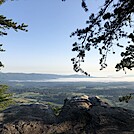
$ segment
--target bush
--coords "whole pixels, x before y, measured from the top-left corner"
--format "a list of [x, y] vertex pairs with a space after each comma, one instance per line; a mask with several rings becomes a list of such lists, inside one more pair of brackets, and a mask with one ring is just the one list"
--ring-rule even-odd
[[13, 103], [13, 101], [11, 97], [12, 97], [12, 94], [7, 93], [8, 86], [6, 85], [0, 85], [0, 111], [4, 110], [6, 108]]

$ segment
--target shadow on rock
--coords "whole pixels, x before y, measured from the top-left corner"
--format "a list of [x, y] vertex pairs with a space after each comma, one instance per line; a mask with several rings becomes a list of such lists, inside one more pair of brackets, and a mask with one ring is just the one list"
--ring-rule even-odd
[[16, 106], [9, 108], [1, 113], [0, 119], [1, 121], [0, 133], [3, 134], [58, 134], [134, 134], [134, 111], [116, 107], [111, 107], [108, 103], [104, 102], [98, 97], [91, 97], [87, 96], [83, 95], [85, 96], [77, 96], [70, 98], [65, 99], [64, 104], [58, 116], [55, 115], [52, 109], [49, 105], [43, 105], [37, 104]]

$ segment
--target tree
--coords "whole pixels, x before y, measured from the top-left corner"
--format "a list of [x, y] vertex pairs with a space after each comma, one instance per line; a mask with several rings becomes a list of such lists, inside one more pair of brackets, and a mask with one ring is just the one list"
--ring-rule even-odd
[[[120, 63], [118, 63], [115, 67], [118, 71], [122, 69], [125, 70], [125, 68], [129, 69], [131, 70], [134, 66], [134, 35], [133, 26], [134, 20], [133, 22], [134, 5], [134, 1], [132, 0], [105, 0], [104, 4], [96, 16], [93, 12], [89, 17], [89, 20], [86, 21], [87, 25], [86, 27], [82, 29], [78, 29], [71, 34], [71, 37], [76, 36], [77, 36], [78, 40], [74, 43], [73, 42], [73, 47], [72, 51], [77, 51], [77, 53], [76, 57], [71, 59], [73, 63], [73, 67], [76, 72], [80, 71], [85, 74], [90, 75], [88, 73], [84, 71], [81, 67], [81, 63], [84, 62], [85, 55], [85, 51], [89, 51], [93, 48], [98, 49], [99, 52], [102, 56], [99, 63], [101, 66], [101, 70], [107, 67], [107, 63], [106, 63], [108, 52], [111, 51], [113, 46], [116, 45], [123, 48], [124, 44], [120, 44], [120, 40], [124, 37], [127, 41], [125, 45], [128, 44], [128, 47], [126, 48], [126, 52], [122, 52], [121, 55], [123, 57]], [[16, 31], [20, 30], [27, 31], [26, 28], [28, 26], [23, 23], [19, 25], [11, 19], [7, 19], [4, 15], [0, 15], [0, 36], [8, 35], [7, 34], [6, 29], [13, 29]], [[86, 4], [86, 0], [81, 0], [81, 4], [86, 13], [88, 10], [88, 8]], [[4, 3], [7, 0], [0, 0], [0, 5]], [[129, 27], [131, 31], [128, 31], [127, 27]], [[4, 66], [3, 65], [0, 61], [0, 66]], [[0, 51], [5, 51], [1, 48], [0, 49]], [[0, 43], [0, 47], [3, 45], [1, 44]], [[63, 0], [61, 1], [65, 1], [67, 0]], [[113, 50], [113, 54], [115, 53]]]
[[133, 98], [134, 93], [130, 93], [130, 94], [123, 96], [119, 97], [119, 100], [120, 102], [125, 101], [126, 103], [130, 102], [128, 101]]
[[7, 107], [13, 103], [12, 97], [11, 99], [12, 94], [6, 93], [6, 92], [8, 88], [8, 86], [4, 85], [0, 85], [0, 111], [5, 109]]
[[[21, 24], [20, 25], [15, 22], [11, 19], [9, 19], [6, 17], [2, 15], [0, 15], [0, 36], [6, 36], [7, 34], [7, 30], [12, 29], [16, 31], [16, 33], [19, 29], [20, 30], [28, 32], [27, 31], [26, 27], [28, 26], [23, 23]], [[12, 95], [8, 93], [6, 93], [8, 86], [4, 85], [0, 85], [0, 110], [2, 110], [6, 108], [8, 106], [13, 103], [13, 101], [11, 97]], [[1, 42], [0, 47], [0, 52], [4, 52], [5, 50], [1, 48], [3, 44]], [[4, 3], [6, 0], [0, 0], [0, 5]], [[0, 62], [0, 67], [3, 67], [3, 65], [1, 61]]]
[[[121, 55], [123, 57], [120, 63], [118, 63], [115, 67], [118, 71], [122, 69], [125, 70], [125, 68], [129, 69], [131, 70], [134, 66], [134, 33], [133, 26], [134, 22], [133, 18], [134, 8], [134, 1], [132, 0], [105, 0], [104, 4], [96, 16], [93, 12], [89, 17], [89, 20], [86, 21], [87, 25], [86, 27], [82, 29], [78, 29], [71, 34], [71, 37], [76, 36], [78, 37], [78, 41], [74, 42], [72, 51], [77, 51], [78, 53], [76, 57], [71, 59], [73, 63], [73, 67], [76, 72], [80, 71], [85, 74], [90, 75], [88, 73], [84, 71], [81, 67], [81, 63], [84, 62], [85, 55], [85, 51], [89, 51], [93, 48], [98, 49], [99, 52], [102, 56], [99, 63], [101, 66], [101, 70], [107, 67], [106, 59], [109, 51], [112, 51], [112, 46], [116, 45], [123, 48], [124, 44], [120, 44], [120, 40], [124, 38], [128, 41], [125, 43], [129, 45], [126, 48], [126, 52], [122, 52]], [[11, 29], [18, 31], [18, 30], [27, 31], [26, 28], [28, 26], [23, 23], [19, 25], [11, 19], [7, 19], [4, 15], [0, 15], [0, 36], [4, 36], [8, 34], [7, 33], [6, 30]], [[88, 8], [86, 4], [86, 0], [82, 0], [81, 3], [82, 6], [86, 13], [88, 10]], [[0, 0], [0, 5], [4, 3], [7, 0]], [[1, 48], [2, 44], [0, 44], [0, 50], [1, 52], [5, 51]], [[3, 65], [0, 61], [0, 67], [4, 66]], [[129, 26], [129, 31], [128, 29]], [[113, 54], [115, 53], [114, 51]]]
[[[84, 62], [85, 54], [86, 51], [89, 51], [94, 48], [99, 50], [98, 51], [101, 56], [100, 62], [99, 63], [101, 66], [100, 70], [101, 70], [107, 67], [107, 63], [106, 63], [108, 52], [112, 51], [114, 55], [116, 53], [111, 48], [115, 45], [119, 47], [124, 47], [127, 43], [126, 51], [121, 53], [122, 60], [115, 67], [117, 72], [118, 71], [122, 69], [125, 71], [125, 68], [132, 70], [134, 66], [134, 26], [134, 17], [133, 19], [134, 11], [134, 0], [105, 0], [104, 4], [96, 16], [93, 12], [89, 17], [89, 18], [86, 22], [87, 26], [85, 28], [81, 29], [78, 28], [76, 31], [72, 32], [71, 37], [77, 36], [78, 40], [72, 45], [73, 47], [72, 51], [76, 51], [77, 53], [76, 57], [71, 59], [73, 63], [73, 67], [76, 72], [81, 72], [87, 75], [89, 75], [88, 73], [81, 68], [81, 63]], [[87, 13], [88, 10], [86, 3], [86, 0], [82, 0], [82, 6]], [[125, 39], [126, 43], [124, 44], [120, 44], [121, 39]]]
[[[117, 71], [121, 70], [122, 68], [125, 72], [125, 68], [132, 70], [134, 66], [134, 28], [133, 30], [134, 22], [134, 0], [105, 0], [104, 4], [100, 9], [96, 16], [93, 12], [89, 17], [89, 18], [86, 22], [87, 26], [85, 28], [79, 29], [79, 27], [76, 31], [72, 32], [71, 37], [77, 36], [78, 40], [77, 41], [73, 43], [73, 47], [72, 51], [76, 51], [77, 53], [76, 57], [72, 58], [73, 67], [76, 72], [81, 72], [87, 75], [91, 75], [84, 71], [81, 67], [81, 63], [84, 62], [85, 54], [86, 51], [90, 52], [91, 49], [97, 49], [100, 55], [102, 56], [99, 63], [101, 66], [100, 70], [101, 70], [107, 67], [107, 56], [110, 51], [112, 51], [114, 55], [116, 53], [111, 48], [115, 45], [119, 47], [124, 47], [127, 43], [126, 51], [121, 53], [122, 60], [115, 67]], [[4, 15], [0, 15], [0, 36], [2, 36], [7, 35], [7, 34], [6, 30], [11, 29], [12, 29], [16, 31], [20, 30], [27, 31], [26, 28], [28, 26], [23, 23], [19, 25], [11, 19], [7, 19]], [[81, 0], [81, 4], [86, 13], [87, 11], [88, 13], [88, 8], [86, 2], [86, 0]], [[124, 44], [120, 44], [121, 39], [125, 39], [126, 43]], [[0, 5], [4, 3], [7, 0], [0, 0]], [[1, 48], [2, 44], [0, 44], [0, 45], [0, 51], [5, 51]], [[4, 65], [0, 61], [0, 67]], [[65, 1], [67, 0], [63, 0], [61, 1]]]
[[[8, 18], [2, 15], [0, 15], [0, 36], [6, 36], [7, 34], [7, 30], [12, 29], [16, 31], [16, 33], [19, 29], [20, 30], [28, 32], [27, 31], [26, 27], [28, 26], [23, 23], [19, 25], [18, 23], [13, 21], [12, 19], [8, 19]], [[3, 44], [1, 42], [0, 47], [0, 52], [3, 52], [6, 51], [1, 48]], [[0, 5], [4, 3], [6, 0], [0, 0]], [[0, 67], [3, 67], [3, 65], [1, 61], [0, 62]], [[10, 0], [12, 1], [14, 0]]]
[[[84, 71], [81, 67], [82, 62], [84, 62], [85, 54], [86, 51], [90, 52], [91, 49], [98, 49], [98, 51], [101, 56], [100, 62], [99, 63], [101, 66], [100, 70], [101, 70], [107, 67], [107, 62], [106, 64], [108, 52], [112, 51], [114, 55], [116, 51], [113, 51], [112, 47], [116, 45], [116, 46], [121, 47], [127, 46], [125, 52], [121, 52], [121, 54], [122, 60], [115, 66], [116, 70], [116, 71], [120, 71], [122, 68], [126, 74], [125, 68], [132, 70], [134, 66], [134, 15], [134, 0], [105, 0], [104, 4], [96, 15], [93, 12], [89, 17], [89, 18], [86, 22], [87, 26], [85, 28], [79, 29], [79, 27], [76, 31], [72, 32], [71, 37], [77, 36], [77, 41], [72, 44], [73, 48], [72, 51], [76, 51], [77, 53], [76, 57], [72, 58], [71, 60], [73, 64], [73, 67], [74, 71], [83, 73], [86, 75], [90, 76], [89, 72]], [[127, 102], [131, 99], [133, 98], [134, 93], [130, 93], [130, 94], [119, 98], [119, 101], [123, 101]], [[88, 8], [86, 4], [86, 0], [82, 0], [81, 4], [86, 13], [88, 10]], [[121, 45], [120, 41], [123, 40], [124, 38], [125, 43]]]

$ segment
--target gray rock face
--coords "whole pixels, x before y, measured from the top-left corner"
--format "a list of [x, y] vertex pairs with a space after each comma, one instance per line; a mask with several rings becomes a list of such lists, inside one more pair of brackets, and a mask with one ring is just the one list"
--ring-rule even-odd
[[78, 96], [70, 98], [65, 99], [64, 104], [60, 113], [58, 117], [58, 121], [62, 122], [68, 120], [68, 121], [79, 120], [84, 120], [84, 118], [89, 118], [90, 115], [89, 115], [87, 111], [88, 111], [92, 108], [92, 104], [90, 102], [88, 98], [89, 97], [85, 95], [83, 96]]
[[68, 99], [66, 99], [63, 107], [59, 116], [59, 121], [63, 122], [68, 121], [75, 122], [73, 121], [79, 122], [83, 122], [85, 128], [84, 132], [88, 134], [127, 134], [132, 133], [134, 134], [134, 111], [128, 110], [122, 108], [112, 107], [106, 102], [103, 102], [100, 98], [96, 96], [96, 97], [81, 96], [79, 97], [75, 97]]
[[128, 110], [122, 108], [108, 107], [94, 106], [89, 112], [92, 118], [91, 125], [90, 129], [92, 133], [95, 132], [97, 134], [134, 134], [134, 111]]
[[104, 102], [99, 98], [97, 97], [81, 96], [77, 97], [79, 96], [68, 99], [66, 99], [59, 115], [57, 116], [56, 117], [54, 113], [50, 106], [46, 105], [29, 105], [15, 106], [6, 110], [2, 113], [0, 115], [1, 124], [0, 127], [0, 134], [62, 134], [116, 134], [134, 134], [134, 111], [128, 110], [121, 108], [115, 107], [111, 107], [108, 103]]
[[50, 106], [46, 105], [36, 104], [32, 104], [30, 105], [24, 105], [18, 106], [14, 106], [3, 111], [1, 118], [4, 123], [11, 122], [19, 120], [28, 121], [26, 120], [31, 121], [44, 121], [42, 122], [50, 124], [56, 122], [56, 117], [53, 111]]
[[68, 105], [68, 104], [78, 108], [79, 107], [80, 108], [84, 108], [89, 109], [93, 106], [111, 106], [106, 102], [102, 101], [98, 96], [92, 97], [85, 95], [81, 95], [83, 96], [77, 96], [70, 98], [65, 99], [64, 105]]
[[[104, 102], [98, 97], [97, 96], [95, 97], [90, 97], [86, 95], [81, 95], [83, 96], [77, 96], [70, 98], [65, 99], [64, 103], [64, 107], [63, 105], [59, 118], [60, 122], [62, 120], [66, 120], [70, 119], [74, 120], [75, 119], [81, 118], [90, 117], [89, 112], [90, 109], [92, 109], [92, 107], [96, 106], [109, 107], [110, 105], [108, 103]], [[79, 116], [80, 115], [82, 116]], [[83, 116], [84, 114], [84, 117]]]
[[88, 101], [93, 105], [91, 106], [98, 106], [107, 107], [111, 105], [107, 103], [108, 102], [103, 101], [97, 96], [93, 97], [88, 97]]
[[64, 106], [67, 107], [67, 106], [72, 108], [83, 109], [90, 109], [92, 107], [92, 103], [90, 103], [88, 96], [84, 95], [83, 96], [79, 96], [73, 97], [69, 99], [68, 98], [64, 100]]

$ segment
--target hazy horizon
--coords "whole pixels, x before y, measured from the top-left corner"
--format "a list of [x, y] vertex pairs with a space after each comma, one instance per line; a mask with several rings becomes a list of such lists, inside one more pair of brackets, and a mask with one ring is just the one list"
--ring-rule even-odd
[[[103, 77], [101, 76], [97, 76], [85, 77], [85, 75], [81, 74], [82, 75], [78, 74], [56, 74], [55, 72], [55, 74], [50, 73], [52, 74], [45, 73], [13, 73], [9, 72], [8, 71], [9, 75], [9, 76], [6, 75], [6, 77], [4, 77], [4, 79], [5, 81], [7, 76], [7, 78], [9, 77], [10, 78], [6, 81], [17, 82], [134, 82], [134, 75], [127, 75], [117, 76], [113, 75], [113, 76], [111, 75]], [[15, 75], [11, 75], [9, 74], [18, 74], [18, 77], [17, 75], [13, 76]], [[39, 75], [43, 76], [41, 75], [44, 74], [43, 78], [42, 76], [41, 78]], [[32, 75], [34, 75], [34, 80], [32, 76]], [[8, 74], [7, 73], [4, 73], [4, 74]], [[2, 73], [4, 72], [0, 72], [1, 73]], [[22, 75], [19, 74], [24, 74]], [[25, 74], [26, 74], [26, 78], [25, 75]], [[29, 76], [27, 75], [29, 74]], [[35, 75], [36, 74], [38, 75]], [[53, 76], [54, 75], [54, 78]], [[56, 75], [58, 76], [55, 76]]]
[[[2, 68], [0, 72], [1, 73], [16, 73], [20, 74], [18, 73], [27, 74], [48, 74], [63, 75], [80, 75], [87, 76], [85, 74], [78, 72], [80, 73], [78, 73], [74, 71], [71, 73], [58, 73], [54, 72], [56, 73], [49, 72], [51, 73], [47, 72], [27, 72], [19, 71], [21, 72], [13, 71], [2, 71]], [[130, 72], [125, 74], [125, 72], [121, 72], [119, 73], [117, 72], [110, 74], [111, 73], [102, 75], [104, 73], [100, 71], [97, 73], [96, 74], [98, 75], [91, 75], [86, 77], [129, 77], [127, 76], [131, 77], [134, 76], [133, 72], [132, 75]]]

